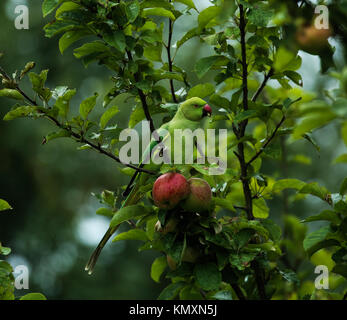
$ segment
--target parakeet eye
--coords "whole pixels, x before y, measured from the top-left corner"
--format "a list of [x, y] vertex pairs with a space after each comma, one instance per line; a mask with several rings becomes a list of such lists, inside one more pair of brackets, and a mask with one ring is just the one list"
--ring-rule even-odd
[[196, 104], [195, 103], [194, 107], [197, 108], [200, 106]]

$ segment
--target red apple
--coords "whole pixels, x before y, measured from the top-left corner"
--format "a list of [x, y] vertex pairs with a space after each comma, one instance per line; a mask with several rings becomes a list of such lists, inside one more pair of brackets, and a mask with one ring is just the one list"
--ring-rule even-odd
[[173, 209], [180, 202], [188, 196], [190, 191], [188, 182], [184, 176], [178, 173], [171, 172], [162, 175], [156, 180], [153, 186], [152, 194], [154, 202], [159, 208], [168, 209]]
[[182, 206], [186, 211], [200, 213], [204, 212], [209, 211], [211, 204], [212, 196], [212, 192], [209, 184], [204, 180], [200, 178], [190, 178], [188, 181], [190, 188], [190, 194], [184, 202]]

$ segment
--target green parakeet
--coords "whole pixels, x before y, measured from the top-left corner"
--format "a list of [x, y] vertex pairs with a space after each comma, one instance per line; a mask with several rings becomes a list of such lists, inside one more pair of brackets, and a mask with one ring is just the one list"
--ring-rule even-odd
[[[211, 107], [203, 100], [197, 97], [193, 97], [180, 104], [176, 113], [172, 120], [163, 124], [160, 128], [156, 130], [157, 134], [157, 139], [151, 141], [143, 153], [142, 158], [142, 162], [145, 159], [153, 159], [150, 155], [154, 153], [154, 148], [160, 144], [165, 145], [165, 139], [171, 139], [171, 146], [173, 146], [174, 129], [189, 129], [193, 131], [198, 128], [199, 128], [200, 122], [205, 116], [209, 116], [213, 113]], [[149, 176], [150, 175], [142, 172], [136, 172], [131, 180], [129, 185], [133, 183], [133, 187], [122, 204], [120, 209], [130, 205], [134, 205], [145, 195], [139, 191], [140, 187], [145, 184]], [[115, 233], [119, 226], [108, 229], [90, 258], [85, 268], [86, 271], [90, 274], [92, 273], [98, 258], [103, 248], [112, 235]], [[156, 172], [160, 169], [160, 165], [154, 163], [151, 161], [147, 164], [141, 164], [139, 165], [145, 169]], [[171, 153], [171, 159], [173, 159], [174, 152], [173, 148], [165, 151]], [[161, 152], [159, 148], [157, 155]]]

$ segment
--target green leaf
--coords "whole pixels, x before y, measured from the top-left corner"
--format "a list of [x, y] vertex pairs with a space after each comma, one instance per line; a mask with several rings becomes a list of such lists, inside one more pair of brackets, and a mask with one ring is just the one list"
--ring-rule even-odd
[[210, 96], [210, 101], [211, 103], [227, 110], [230, 108], [230, 101], [228, 99], [221, 96], [217, 94], [212, 94], [214, 95]]
[[231, 291], [225, 290], [221, 290], [223, 291], [219, 291], [215, 293], [212, 297], [213, 298], [217, 300], [233, 300], [233, 297]]
[[270, 237], [273, 241], [277, 242], [279, 241], [281, 237], [282, 231], [281, 227], [276, 224], [276, 223], [269, 219], [265, 219], [260, 221], [261, 223], [269, 233]]
[[234, 111], [235, 109], [236, 111], [237, 105], [238, 105], [240, 96], [243, 91], [243, 88], [240, 88], [238, 89], [232, 94], [231, 105]]
[[321, 242], [326, 239], [326, 237], [331, 231], [329, 226], [328, 226], [321, 228], [311, 233], [306, 236], [303, 242], [303, 245], [304, 249], [312, 254], [312, 249], [316, 247], [315, 246]]
[[152, 15], [165, 17], [169, 18], [174, 21], [176, 19], [173, 13], [170, 11], [166, 9], [157, 7], [158, 8], [152, 8], [144, 9], [143, 12], [144, 17], [147, 17]]
[[68, 87], [66, 86], [57, 86], [52, 92], [52, 97], [57, 100], [59, 97], [64, 95], [68, 89]]
[[130, 116], [129, 122], [128, 124], [129, 128], [132, 128], [138, 123], [144, 119], [145, 119], [145, 115], [142, 107], [138, 105], [132, 112]]
[[42, 5], [42, 9], [43, 17], [45, 17], [49, 14], [55, 10], [62, 1], [63, 0], [44, 0], [43, 4]]
[[266, 40], [262, 37], [257, 35], [255, 35], [251, 36], [247, 41], [247, 44], [251, 46], [260, 46], [265, 47], [267, 44]]
[[235, 116], [234, 121], [239, 122], [247, 119], [256, 117], [258, 115], [258, 111], [256, 110], [246, 110], [236, 115], [236, 118]]
[[125, 10], [127, 17], [130, 23], [134, 22], [135, 20], [138, 16], [140, 12], [140, 6], [138, 1], [136, 0], [131, 2], [130, 2], [126, 4]]
[[59, 115], [63, 117], [64, 118], [66, 118], [69, 110], [70, 101], [72, 98], [76, 93], [76, 89], [68, 89], [70, 90], [66, 90], [64, 94], [58, 97], [54, 106], [54, 107], [58, 108], [59, 112]]
[[255, 232], [255, 230], [250, 228], [244, 228], [242, 229], [234, 235], [233, 239], [237, 245], [238, 250], [246, 245], [250, 240], [254, 234]]
[[181, 38], [181, 39], [177, 41], [176, 45], [177, 49], [179, 48], [186, 42], [192, 38], [198, 35], [199, 33], [198, 28], [194, 28], [190, 30]]
[[283, 191], [285, 189], [293, 189], [300, 190], [306, 183], [297, 179], [281, 179], [283, 180], [279, 180], [274, 183], [272, 188], [272, 192], [275, 193]]
[[174, 0], [174, 2], [177, 2], [182, 3], [191, 8], [196, 9], [195, 5], [193, 1], [194, 0]]
[[55, 16], [57, 20], [58, 19], [62, 13], [79, 9], [81, 8], [81, 5], [71, 1], [67, 1], [69, 2], [64, 2], [56, 11], [56, 12]]
[[342, 138], [346, 146], [347, 146], [347, 121], [343, 123], [341, 127], [341, 132]]
[[[5, 255], [5, 256], [10, 254], [11, 253], [11, 249], [7, 247], [3, 247], [0, 242], [0, 253], [1, 255]], [[0, 276], [1, 278], [1, 273]]]
[[37, 107], [33, 106], [20, 106], [10, 111], [4, 116], [3, 120], [8, 121], [21, 117], [23, 117], [32, 116], [37, 114]]
[[221, 283], [222, 279], [221, 273], [218, 269], [218, 268], [215, 263], [209, 262], [207, 263], [201, 264], [197, 264], [194, 269], [194, 274], [197, 282], [202, 289], [207, 290], [214, 290], [218, 289]]
[[144, 91], [145, 92], [149, 92], [151, 89], [151, 83], [147, 80], [142, 80], [140, 81], [135, 84], [137, 88], [138, 88]]
[[168, 255], [170, 255], [173, 260], [179, 264], [181, 263], [185, 248], [186, 244], [185, 240], [181, 242], [181, 241], [176, 242], [170, 245], [171, 244], [166, 244], [167, 246], [167, 251]]
[[47, 101], [51, 98], [52, 94], [50, 90], [49, 89], [44, 87], [45, 83], [47, 79], [48, 71], [50, 70], [44, 70], [39, 74], [37, 74], [33, 72], [29, 73], [29, 77], [32, 84], [33, 90], [38, 93], [41, 98], [46, 101]]
[[334, 160], [334, 163], [346, 163], [347, 161], [347, 154], [343, 154], [339, 156]]
[[248, 267], [251, 261], [255, 258], [258, 253], [259, 252], [251, 252], [249, 253], [245, 252], [241, 252], [238, 254], [231, 254], [229, 258], [230, 264], [235, 267], [239, 270], [241, 271]]
[[114, 213], [111, 209], [102, 207], [98, 209], [97, 208], [96, 214], [108, 217], [113, 217]]
[[100, 119], [100, 126], [103, 130], [105, 128], [107, 124], [111, 119], [113, 117], [119, 112], [119, 110], [117, 106], [113, 106], [109, 108], [103, 113], [103, 114]]
[[78, 48], [74, 50], [74, 56], [77, 58], [81, 58], [85, 56], [90, 55], [94, 53], [103, 52], [108, 52], [109, 50], [105, 44], [100, 41], [93, 41], [95, 42], [87, 43]]
[[110, 34], [106, 34], [104, 37], [104, 39], [107, 43], [115, 48], [121, 52], [125, 52], [126, 44], [125, 40], [125, 36], [123, 32], [119, 30], [116, 31]]
[[236, 211], [231, 200], [227, 199], [220, 198], [216, 197], [214, 197], [213, 200], [214, 204], [223, 208], [234, 212]]
[[70, 137], [71, 133], [64, 129], [61, 130], [56, 132], [53, 132], [45, 136], [43, 144], [55, 139], [65, 137]]
[[111, 221], [110, 226], [110, 227], [114, 227], [119, 225], [121, 223], [130, 219], [142, 216], [146, 214], [148, 210], [142, 205], [130, 205], [132, 206], [127, 206], [120, 209], [115, 213]]
[[259, 27], [266, 27], [270, 20], [273, 15], [273, 10], [269, 10], [269, 8], [262, 8], [258, 6], [257, 6], [253, 9], [252, 9], [248, 15], [248, 18], [251, 23]]
[[70, 21], [66, 21], [56, 20], [56, 21], [49, 23], [48, 24], [44, 26], [45, 36], [49, 38], [50, 38], [58, 34], [74, 29], [79, 29], [80, 27], [77, 22]]
[[122, 240], [135, 240], [144, 241], [144, 242], [148, 240], [148, 238], [145, 231], [141, 229], [132, 229], [128, 231], [118, 234], [112, 241], [112, 242], [116, 242]]
[[215, 87], [210, 83], [206, 83], [204, 84], [199, 84], [190, 89], [187, 96], [187, 99], [194, 97], [204, 98], [210, 95], [215, 92]]
[[82, 118], [86, 120], [89, 114], [95, 106], [96, 104], [96, 100], [98, 96], [98, 94], [94, 94], [94, 96], [88, 98], [83, 101], [82, 102], [80, 105], [79, 112], [82, 117]]
[[148, 59], [153, 61], [157, 61], [161, 62], [162, 60], [161, 55], [162, 57], [162, 46], [160, 45], [150, 45], [152, 46], [147, 46], [144, 48], [144, 52], [143, 55]]
[[274, 68], [276, 72], [282, 72], [288, 70], [294, 71], [301, 67], [301, 58], [290, 51], [282, 47], [280, 47], [277, 51], [274, 60]]
[[325, 210], [320, 213], [320, 214], [308, 217], [303, 222], [322, 221], [329, 221], [335, 224], [339, 224], [340, 223], [340, 219], [336, 213], [336, 212], [328, 210]]
[[215, 65], [219, 64], [220, 65], [226, 65], [228, 61], [226, 57], [218, 55], [213, 56], [205, 57], [197, 61], [195, 65], [195, 71], [200, 79]]
[[20, 300], [47, 300], [47, 299], [43, 294], [39, 293], [31, 293], [27, 294], [21, 297]]
[[265, 200], [262, 198], [257, 199], [253, 200], [253, 215], [255, 218], [259, 218], [264, 219], [268, 218], [269, 214], [269, 209], [267, 205]]
[[303, 84], [302, 76], [298, 73], [294, 71], [288, 70], [289, 71], [285, 71], [284, 74], [291, 80], [296, 84], [300, 86], [304, 85]]
[[298, 285], [300, 284], [300, 280], [299, 280], [297, 275], [294, 271], [287, 269], [283, 269], [285, 270], [279, 270], [279, 272], [283, 278], [289, 282], [292, 282]]
[[201, 11], [198, 17], [199, 32], [200, 32], [215, 18], [220, 14], [221, 8], [216, 6], [211, 6]]
[[107, 190], [103, 190], [101, 194], [101, 199], [111, 207], [113, 207], [116, 199], [115, 193], [113, 191]]
[[327, 124], [331, 121], [336, 118], [336, 114], [333, 112], [329, 110], [325, 110], [321, 112], [315, 112], [303, 118], [303, 119], [295, 128], [293, 134], [293, 138], [296, 139], [302, 138], [303, 134], [310, 132], [310, 131], [321, 127]]
[[328, 193], [329, 194], [330, 194], [328, 190], [326, 188], [321, 186], [317, 183], [307, 183], [309, 184], [305, 184], [299, 191], [299, 193], [308, 194], [318, 197], [323, 200], [326, 201]]
[[[142, 9], [143, 8], [149, 8], [162, 7], [169, 10], [174, 10], [174, 6], [170, 3], [165, 1], [159, 0], [145, 0], [140, 3]], [[149, 23], [153, 24], [155, 23], [151, 21]]]
[[0, 260], [0, 270], [6, 272], [7, 275], [11, 275], [9, 274], [13, 273], [13, 269], [11, 265], [7, 262], [2, 260]]
[[24, 99], [22, 95], [16, 90], [12, 89], [1, 89], [0, 92], [0, 97], [5, 97], [13, 99], [22, 100]]
[[90, 33], [88, 30], [87, 30], [84, 29], [80, 30], [74, 30], [66, 32], [60, 39], [59, 42], [59, 49], [61, 53], [62, 54], [63, 54], [65, 50], [75, 42], [84, 37], [91, 34]]
[[158, 283], [160, 282], [160, 278], [167, 266], [167, 261], [166, 256], [162, 256], [155, 259], [151, 267], [151, 277], [154, 281]]
[[176, 72], [172, 72], [159, 70], [159, 71], [154, 74], [153, 77], [155, 82], [156, 82], [163, 79], [172, 79], [183, 82], [184, 80], [184, 76], [180, 73]]
[[[155, 226], [158, 220], [156, 216], [153, 216], [147, 220], [146, 223], [146, 234], [148, 239], [152, 241], [154, 238], [156, 233]], [[150, 190], [152, 190], [152, 186], [151, 185], [147, 186], [149, 185], [145, 186], [142, 187], [145, 188], [147, 187]], [[140, 190], [142, 188], [141, 186]], [[145, 190], [144, 192], [146, 192]]]
[[36, 63], [31, 61], [31, 62], [26, 63], [25, 67], [22, 70], [20, 74], [20, 80], [22, 80], [26, 74], [34, 68], [36, 64], [34, 64]]
[[179, 281], [171, 284], [164, 289], [160, 294], [158, 298], [158, 300], [172, 300], [177, 296], [179, 292], [186, 284], [185, 282], [181, 281]]
[[187, 285], [180, 291], [179, 296], [180, 300], [203, 300], [203, 298], [201, 294], [196, 287], [197, 286], [191, 285]]

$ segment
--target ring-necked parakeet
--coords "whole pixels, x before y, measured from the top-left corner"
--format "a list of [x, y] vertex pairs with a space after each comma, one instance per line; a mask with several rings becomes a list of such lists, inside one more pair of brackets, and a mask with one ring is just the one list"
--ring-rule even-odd
[[[189, 129], [193, 131], [199, 128], [200, 122], [205, 116], [210, 116], [212, 112], [211, 107], [203, 100], [197, 97], [193, 97], [180, 104], [176, 113], [172, 120], [163, 124], [160, 128], [156, 130], [157, 134], [160, 138], [152, 141], [151, 142], [143, 153], [142, 160], [146, 159], [152, 154], [155, 147], [161, 142], [161, 144], [165, 144], [165, 139], [171, 138], [173, 142], [174, 129]], [[144, 194], [140, 192], [140, 186], [144, 185], [149, 176], [147, 173], [136, 172], [130, 184], [134, 181], [134, 185], [124, 201], [120, 209], [127, 206], [136, 204], [142, 198]], [[112, 235], [115, 233], [119, 226], [108, 229], [87, 263], [85, 269], [90, 274], [92, 273], [98, 258], [103, 248]], [[160, 169], [160, 165], [154, 164], [151, 160], [147, 165], [140, 164], [141, 167], [153, 171], [157, 171]], [[174, 152], [173, 148], [170, 150], [165, 150], [173, 155]], [[171, 147], [175, 144], [171, 143]]]

